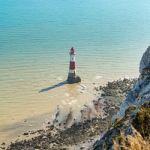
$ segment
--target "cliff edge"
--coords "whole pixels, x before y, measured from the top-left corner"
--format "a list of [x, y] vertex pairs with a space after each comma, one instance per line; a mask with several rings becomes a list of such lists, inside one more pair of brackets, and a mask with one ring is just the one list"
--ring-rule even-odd
[[114, 116], [112, 120], [112, 124], [108, 131], [103, 135], [103, 137], [94, 144], [94, 150], [150, 150], [150, 47], [148, 47], [141, 60], [139, 69], [140, 75], [136, 83], [133, 88], [128, 94], [126, 98], [121, 105], [117, 115]]

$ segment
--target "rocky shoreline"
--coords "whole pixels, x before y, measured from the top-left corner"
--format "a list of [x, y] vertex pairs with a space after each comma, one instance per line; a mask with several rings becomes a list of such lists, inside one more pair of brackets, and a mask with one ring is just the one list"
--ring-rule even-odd
[[125, 150], [150, 150], [150, 48], [149, 46], [143, 55], [141, 60], [139, 69], [140, 75], [132, 89], [128, 92], [128, 94], [125, 99], [120, 106], [119, 110], [115, 116], [113, 116], [112, 120], [112, 124], [105, 134], [94, 144], [94, 150], [120, 150], [118, 149]]
[[[5, 147], [5, 143], [2, 143], [1, 148], [1, 149], [14, 150], [33, 150], [37, 149], [56, 150], [87, 149], [93, 149], [93, 143], [97, 140], [104, 134], [111, 124], [111, 119], [114, 114], [119, 110], [119, 107], [123, 99], [124, 99], [135, 83], [137, 79], [122, 79], [124, 80], [119, 80], [111, 82], [110, 82], [105, 86], [94, 87], [97, 92], [98, 97], [94, 100], [93, 101], [92, 106], [85, 106], [85, 108], [81, 110], [81, 117], [80, 122], [76, 122], [74, 118], [73, 123], [68, 127], [63, 124], [64, 126], [62, 129], [62, 125], [48, 123], [46, 129], [44, 130], [32, 131], [24, 133], [25, 140], [17, 140], [13, 143], [12, 143], [7, 147]], [[25, 138], [31, 136], [34, 135], [34, 137], [30, 138]], [[68, 119], [71, 115], [69, 112], [68, 117]]]

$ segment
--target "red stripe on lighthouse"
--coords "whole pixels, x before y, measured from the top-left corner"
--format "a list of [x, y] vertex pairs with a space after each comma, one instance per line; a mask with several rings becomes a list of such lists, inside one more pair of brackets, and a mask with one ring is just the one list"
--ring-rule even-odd
[[72, 70], [76, 69], [75, 68], [75, 62], [70, 62], [70, 67], [68, 67]]

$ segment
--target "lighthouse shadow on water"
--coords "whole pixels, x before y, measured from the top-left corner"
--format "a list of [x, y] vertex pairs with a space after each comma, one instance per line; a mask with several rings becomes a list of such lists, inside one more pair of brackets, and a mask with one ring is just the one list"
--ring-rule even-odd
[[70, 63], [69, 68], [68, 79], [67, 80], [51, 86], [43, 89], [39, 91], [39, 93], [48, 91], [58, 87], [62, 86], [66, 84], [72, 84], [76, 83], [81, 82], [81, 78], [80, 77], [76, 75], [76, 71], [75, 58], [75, 53], [76, 55], [75, 50], [73, 47], [70, 49], [69, 55], [70, 53]]
[[48, 91], [58, 87], [60, 87], [66, 84], [68, 84], [68, 83], [67, 79], [66, 81], [61, 82], [57, 84], [51, 86], [40, 90], [39, 93]]

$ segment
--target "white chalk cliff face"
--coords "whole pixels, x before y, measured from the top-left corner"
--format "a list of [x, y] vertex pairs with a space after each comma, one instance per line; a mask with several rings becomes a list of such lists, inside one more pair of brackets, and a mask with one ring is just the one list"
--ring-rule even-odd
[[149, 68], [150, 70], [150, 46], [149, 46], [146, 51], [143, 55], [140, 63], [140, 66], [139, 70], [142, 75], [143, 70], [147, 68]]
[[140, 75], [136, 83], [133, 88], [128, 94], [126, 98], [123, 102], [120, 107], [120, 109], [116, 116], [114, 116], [112, 123], [109, 128], [107, 132], [102, 136], [100, 140], [96, 141], [94, 145], [94, 150], [121, 150], [119, 149], [128, 150], [150, 150], [150, 47], [148, 47], [141, 60], [139, 69], [140, 71]]
[[114, 123], [114, 120], [124, 117], [125, 113], [125, 112], [129, 106], [139, 107], [144, 103], [147, 101], [150, 101], [150, 47], [148, 47], [145, 53], [144, 53], [140, 62], [140, 68], [139, 66], [140, 75], [137, 82], [134, 86], [133, 88], [128, 94], [126, 98], [123, 103], [122, 103], [120, 107], [120, 111], [118, 112], [116, 116], [114, 116], [113, 121]]

